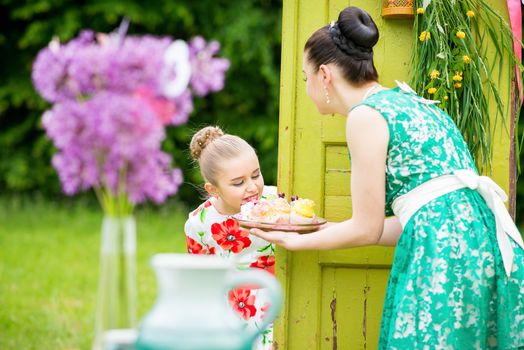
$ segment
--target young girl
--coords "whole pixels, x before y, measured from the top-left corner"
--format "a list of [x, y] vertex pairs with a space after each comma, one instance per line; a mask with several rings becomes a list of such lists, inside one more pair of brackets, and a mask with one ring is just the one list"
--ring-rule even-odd
[[[196, 132], [191, 141], [190, 148], [193, 159], [198, 162], [205, 183], [204, 189], [211, 197], [189, 214], [185, 229], [188, 252], [192, 254], [215, 254], [235, 261], [239, 269], [260, 268], [274, 273], [275, 261], [273, 245], [240, 229], [238, 223], [229, 216], [240, 212], [240, 206], [245, 203], [256, 200], [263, 196], [276, 195], [276, 187], [265, 187], [257, 156], [253, 148], [240, 137], [223, 133], [220, 128], [208, 126]], [[268, 301], [263, 289], [251, 289], [243, 288], [229, 292], [229, 301], [234, 310], [245, 320], [248, 327], [257, 327], [264, 316]], [[272, 349], [272, 327], [269, 327], [255, 343], [254, 349]]]

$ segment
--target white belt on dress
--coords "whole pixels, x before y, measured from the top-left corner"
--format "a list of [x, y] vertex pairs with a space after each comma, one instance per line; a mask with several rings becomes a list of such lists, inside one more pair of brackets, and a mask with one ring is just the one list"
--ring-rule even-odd
[[524, 245], [522, 237], [510, 216], [504, 204], [508, 199], [504, 191], [490, 178], [486, 176], [479, 176], [474, 171], [468, 170], [456, 170], [453, 175], [444, 175], [430, 180], [394, 200], [392, 206], [393, 211], [404, 228], [410, 219], [421, 207], [440, 196], [465, 187], [475, 190], [482, 196], [493, 213], [496, 221], [497, 239], [504, 266], [507, 276], [510, 276], [511, 271], [514, 258], [514, 253], [510, 241], [510, 237], [524, 250]]

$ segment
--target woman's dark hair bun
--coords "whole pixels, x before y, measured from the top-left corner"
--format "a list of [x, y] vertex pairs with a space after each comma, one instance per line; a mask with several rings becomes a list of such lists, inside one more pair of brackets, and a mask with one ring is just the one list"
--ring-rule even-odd
[[377, 43], [379, 36], [378, 29], [373, 20], [368, 13], [361, 9], [356, 7], [346, 7], [339, 15], [337, 21], [322, 27], [315, 31], [305, 44], [304, 49], [308, 62], [318, 71], [319, 67], [324, 64], [334, 63], [341, 69], [344, 77], [347, 81], [357, 86], [370, 81], [378, 81], [378, 74], [374, 65], [373, 58], [373, 46]]
[[351, 6], [344, 9], [339, 15], [337, 24], [341, 34], [346, 40], [351, 42], [363, 51], [370, 51], [374, 45], [378, 42], [379, 36], [379, 32], [377, 27], [373, 20], [368, 13], [357, 7]]

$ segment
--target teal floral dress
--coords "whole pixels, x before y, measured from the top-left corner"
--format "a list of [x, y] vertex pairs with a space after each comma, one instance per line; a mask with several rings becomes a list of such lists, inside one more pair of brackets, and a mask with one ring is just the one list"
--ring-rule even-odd
[[[398, 242], [386, 292], [380, 332], [379, 349], [505, 349], [524, 348], [524, 251], [512, 240], [515, 256], [511, 277], [506, 276], [497, 242], [494, 216], [478, 192], [466, 187], [437, 198], [419, 209], [406, 224]], [[438, 108], [405, 89], [394, 88], [375, 93], [361, 103], [378, 110], [387, 121], [390, 135], [386, 168], [386, 216], [394, 215], [391, 208], [393, 200], [429, 180], [462, 169], [477, 170], [462, 136], [449, 116]]]

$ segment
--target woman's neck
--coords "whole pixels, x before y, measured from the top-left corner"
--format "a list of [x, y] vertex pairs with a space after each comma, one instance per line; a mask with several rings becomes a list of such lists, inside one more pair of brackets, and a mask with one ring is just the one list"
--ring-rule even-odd
[[384, 89], [378, 82], [374, 81], [370, 81], [361, 86], [357, 87], [346, 84], [339, 84], [341, 85], [334, 88], [337, 93], [337, 97], [336, 101], [339, 102], [334, 106], [333, 106], [337, 113], [346, 116], [351, 109], [358, 104], [373, 94], [379, 91]]

